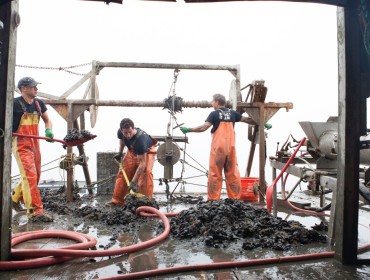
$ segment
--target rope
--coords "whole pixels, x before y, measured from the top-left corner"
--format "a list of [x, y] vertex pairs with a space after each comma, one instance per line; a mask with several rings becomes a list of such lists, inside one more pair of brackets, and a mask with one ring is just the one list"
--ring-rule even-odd
[[63, 156], [61, 157], [56, 159], [42, 165], [42, 167], [47, 165], [56, 161], [57, 161], [61, 160], [59, 159], [65, 156]]
[[111, 179], [116, 177], [116, 174], [115, 174], [113, 175], [112, 175], [99, 181], [94, 182], [90, 183], [92, 184], [86, 185], [83, 187], [80, 188], [83, 189], [97, 188], [97, 186], [95, 187], [91, 187], [98, 184], [106, 183], [110, 181], [111, 181]]
[[61, 168], [67, 170], [65, 171], [69, 171], [73, 170], [74, 166], [73, 165], [73, 158], [74, 154], [72, 152], [71, 154], [67, 154], [65, 157], [64, 161], [63, 162], [63, 168]]
[[[42, 165], [41, 167], [43, 167], [52, 163], [56, 161], [58, 161], [61, 159], [59, 158], [56, 159]], [[58, 168], [59, 168], [59, 163], [58, 166], [52, 168], [46, 169], [45, 169], [41, 171], [42, 173], [48, 171]], [[17, 175], [11, 176], [11, 179], [12, 181], [16, 179], [22, 175], [19, 174], [15, 174]]]

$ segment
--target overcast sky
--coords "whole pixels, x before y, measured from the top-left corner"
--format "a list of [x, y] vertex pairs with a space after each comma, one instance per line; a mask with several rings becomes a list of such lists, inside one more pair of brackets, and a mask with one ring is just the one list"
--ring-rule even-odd
[[[18, 30], [15, 81], [24, 76], [31, 76], [40, 81], [39, 91], [60, 96], [82, 77], [54, 69], [55, 68], [90, 63], [94, 60], [108, 62], [127, 62], [241, 65], [241, 87], [245, 86], [255, 80], [263, 79], [268, 89], [266, 102], [292, 102], [294, 108], [288, 112], [281, 108], [269, 122], [274, 126], [268, 131], [267, 146], [267, 156], [275, 154], [277, 142], [283, 143], [291, 133], [298, 140], [305, 136], [299, 125], [298, 121], [312, 121], [325, 122], [328, 117], [337, 115], [337, 49], [336, 6], [302, 3], [268, 2], [241, 2], [188, 4], [125, 0], [123, 5], [73, 0], [19, 0], [21, 22]], [[120, 120], [125, 117], [131, 117], [139, 127], [154, 135], [165, 135], [170, 114], [161, 108], [117, 108], [99, 107], [96, 126], [91, 129], [87, 112], [87, 129], [99, 137], [85, 144], [85, 149], [90, 159], [89, 163], [92, 180], [96, 180], [96, 152], [117, 151], [118, 143], [116, 135]], [[112, 100], [142, 100], [159, 101], [167, 98], [174, 78], [172, 70], [118, 69], [102, 69], [97, 79], [101, 99]], [[224, 93], [228, 98], [232, 74], [222, 71], [211, 71], [181, 70], [177, 80], [176, 95], [186, 100], [210, 100], [214, 92]], [[190, 134], [187, 152], [208, 169], [209, 146], [211, 141], [210, 131]], [[247, 139], [247, 124], [236, 124], [238, 157], [240, 170], [244, 176], [250, 144]], [[202, 124], [212, 109], [186, 109], [176, 115], [178, 122], [190, 127]], [[61, 144], [42, 142], [43, 164], [66, 154]], [[63, 139], [66, 134], [67, 124], [52, 108], [48, 107], [54, 126], [55, 138]], [[65, 174], [57, 169], [52, 172], [44, 172], [41, 179], [61, 180]], [[68, 98], [81, 99], [86, 88], [87, 82]], [[164, 169], [156, 162], [154, 178], [161, 178]], [[89, 66], [70, 69], [82, 75], [90, 70]], [[256, 157], [251, 176], [258, 177], [258, 163]], [[81, 168], [76, 167], [76, 179], [84, 180]], [[267, 161], [266, 172], [268, 182], [271, 172], [270, 165]], [[188, 176], [200, 174], [187, 167]], [[13, 160], [12, 176], [19, 173]], [[173, 134], [180, 137], [181, 133], [177, 128]], [[43, 132], [44, 127], [42, 123], [39, 128]], [[244, 99], [248, 92], [242, 92]], [[28, 69], [21, 65], [33, 66]], [[163, 186], [155, 189], [163, 191]]]

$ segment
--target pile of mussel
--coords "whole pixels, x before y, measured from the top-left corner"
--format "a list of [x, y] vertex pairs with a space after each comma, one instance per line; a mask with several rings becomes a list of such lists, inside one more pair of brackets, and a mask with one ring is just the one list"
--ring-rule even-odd
[[295, 245], [316, 242], [327, 243], [327, 236], [313, 229], [308, 229], [298, 222], [293, 220], [289, 221], [270, 215], [265, 208], [260, 208], [249, 204], [239, 200], [225, 199], [224, 200], [200, 202], [194, 207], [181, 212], [171, 220], [171, 235], [175, 238], [200, 238], [207, 246], [214, 247], [225, 247], [232, 242], [241, 242], [243, 249], [251, 249], [259, 247], [270, 248], [283, 251], [288, 250]]

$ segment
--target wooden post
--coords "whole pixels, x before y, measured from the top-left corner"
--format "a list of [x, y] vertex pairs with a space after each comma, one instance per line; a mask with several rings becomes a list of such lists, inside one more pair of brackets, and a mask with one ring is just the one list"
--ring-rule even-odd
[[338, 26], [338, 109], [339, 116], [338, 129], [338, 178], [336, 187], [333, 196], [335, 208], [332, 214], [331, 223], [334, 227], [335, 239], [335, 259], [346, 265], [355, 264], [357, 260], [358, 232], [359, 190], [359, 144], [361, 116], [359, 113], [361, 106], [361, 102], [367, 102], [361, 98], [360, 65], [360, 53], [362, 42], [360, 35], [360, 29], [357, 9], [354, 4], [351, 7], [339, 8], [337, 12]]
[[1, 228], [0, 251], [0, 260], [3, 261], [9, 260], [10, 256], [11, 220], [11, 201], [10, 197], [11, 185], [11, 151], [13, 111], [14, 81], [17, 28], [19, 23], [18, 6], [18, 0], [5, 2], [3, 0], [0, 5], [0, 101], [0, 188], [1, 192], [0, 199], [0, 224]]
[[[67, 189], [66, 187], [67, 194], [67, 201], [72, 203], [73, 199], [74, 181], [74, 168], [72, 167], [67, 169]], [[68, 112], [69, 112], [67, 124], [67, 131], [68, 131], [72, 130], [73, 126], [73, 108], [74, 110], [72, 103], [68, 103]], [[73, 150], [73, 146], [67, 146], [67, 157], [72, 157]], [[69, 159], [72, 160], [71, 158]]]
[[[87, 158], [85, 154], [84, 148], [84, 144], [82, 144], [77, 146], [79, 152], [79, 156], [83, 156], [85, 160], [84, 161], [83, 165], [82, 165], [86, 183], [87, 186], [91, 186], [91, 178], [88, 167]], [[82, 117], [83, 116], [84, 116], [82, 113], [81, 118], [80, 119], [81, 125], [81, 129], [83, 129], [85, 128], [84, 117]], [[79, 129], [79, 125], [77, 120], [76, 119], [73, 123], [74, 129], [75, 127], [78, 131]], [[93, 189], [90, 187], [88, 187], [88, 191], [90, 195], [93, 195]]]

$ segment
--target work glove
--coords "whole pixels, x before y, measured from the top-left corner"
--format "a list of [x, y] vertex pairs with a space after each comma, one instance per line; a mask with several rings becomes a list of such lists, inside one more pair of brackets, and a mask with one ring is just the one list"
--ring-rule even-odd
[[180, 129], [184, 134], [189, 133], [191, 129], [186, 127], [180, 127]]
[[268, 123], [266, 123], [265, 122], [264, 127], [268, 130], [272, 128], [272, 125]]
[[120, 162], [122, 160], [123, 154], [124, 153], [120, 152], [118, 153], [115, 155], [114, 155], [113, 159], [114, 159]]
[[131, 189], [133, 192], [137, 193], [139, 192], [138, 188], [138, 184], [134, 182], [130, 182], [130, 184], [128, 188], [128, 193], [129, 193]]
[[47, 141], [53, 143], [51, 142], [55, 142], [51, 139], [54, 137], [54, 135], [51, 129], [50, 128], [46, 128], [48, 129], [45, 129], [45, 137], [49, 138], [51, 138], [45, 141]]

